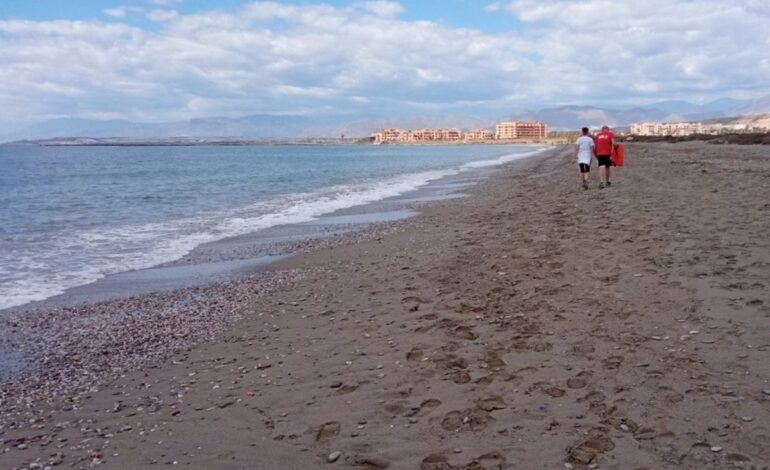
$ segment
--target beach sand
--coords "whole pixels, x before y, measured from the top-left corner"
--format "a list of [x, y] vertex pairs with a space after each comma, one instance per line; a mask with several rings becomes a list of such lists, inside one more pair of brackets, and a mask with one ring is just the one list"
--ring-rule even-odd
[[[313, 468], [400, 469], [593, 468], [614, 469], [705, 468], [767, 468], [770, 463], [770, 288], [770, 147], [682, 144], [627, 144], [626, 167], [614, 170], [612, 188], [597, 190], [595, 166], [591, 190], [582, 191], [569, 147], [505, 166], [463, 198], [429, 204], [418, 217], [390, 226], [386, 232], [324, 247], [276, 263], [274, 271], [301, 274], [271, 285], [267, 295], [241, 293], [250, 306], [229, 329], [198, 345], [97, 387], [68, 403], [67, 410], [32, 403], [33, 418], [6, 424], [0, 432], [0, 468], [58, 465], [69, 467], [140, 468], [175, 465], [192, 468], [308, 469]], [[203, 309], [228, 299], [214, 297], [201, 304]], [[213, 289], [206, 296], [225, 296], [230, 291]]]

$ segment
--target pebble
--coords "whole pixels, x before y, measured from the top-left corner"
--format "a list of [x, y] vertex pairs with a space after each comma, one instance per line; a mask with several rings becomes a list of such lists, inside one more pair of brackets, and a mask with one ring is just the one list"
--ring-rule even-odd
[[764, 388], [763, 393], [766, 395], [770, 396], [770, 389], [765, 389]]
[[327, 460], [329, 463], [333, 463], [337, 461], [341, 456], [343, 452], [337, 451], [333, 451], [335, 452], [332, 452], [328, 455]]
[[712, 446], [711, 449], [711, 451], [717, 453], [722, 451], [723, 449], [722, 447], [718, 446]]
[[462, 450], [459, 448], [454, 448], [453, 451], [455, 453], [462, 453]]
[[745, 422], [749, 422], [753, 421], [753, 417], [745, 416], [740, 419]]
[[629, 432], [630, 428], [625, 424], [621, 424], [620, 426], [621, 430], [625, 432]]
[[[243, 277], [206, 286], [200, 286], [68, 307], [53, 307], [35, 310], [32, 316], [29, 311], [17, 310], [0, 318], [0, 331], [10, 324], [15, 326], [14, 337], [19, 341], [18, 352], [30, 358], [31, 363], [39, 361], [43, 366], [22, 372], [3, 390], [4, 394], [0, 407], [0, 430], [3, 423], [18, 419], [31, 411], [21, 405], [27, 403], [44, 404], [52, 401], [74, 403], [100, 389], [101, 384], [111, 381], [126, 370], [136, 370], [148, 365], [160, 363], [195, 344], [210, 340], [246, 314], [255, 300], [307, 276], [300, 269]], [[65, 405], [62, 410], [73, 409], [73, 405]], [[131, 319], [127, 328], [126, 315]], [[233, 341], [245, 341], [239, 337]], [[46, 341], [37, 341], [42, 336]]]

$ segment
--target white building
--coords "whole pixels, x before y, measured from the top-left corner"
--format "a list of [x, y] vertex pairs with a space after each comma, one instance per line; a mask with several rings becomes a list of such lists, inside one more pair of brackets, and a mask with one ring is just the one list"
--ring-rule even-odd
[[666, 123], [644, 122], [646, 123], [631, 124], [629, 133], [641, 136], [686, 136], [694, 134], [703, 134], [705, 131], [704, 125], [700, 122], [689, 123], [685, 122], [677, 123]]

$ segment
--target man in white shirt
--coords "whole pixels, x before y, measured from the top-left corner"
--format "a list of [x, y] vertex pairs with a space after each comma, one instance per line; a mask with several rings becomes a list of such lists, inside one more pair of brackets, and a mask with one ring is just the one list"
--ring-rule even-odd
[[583, 190], [588, 190], [588, 183], [591, 160], [594, 153], [595, 143], [593, 139], [589, 134], [589, 129], [586, 127], [582, 127], [582, 135], [575, 141], [575, 154], [579, 167]]

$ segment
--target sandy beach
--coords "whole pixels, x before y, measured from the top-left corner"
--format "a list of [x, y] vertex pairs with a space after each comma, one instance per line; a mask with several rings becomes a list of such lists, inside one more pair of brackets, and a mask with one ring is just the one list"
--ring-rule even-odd
[[[428, 203], [418, 216], [357, 235], [347, 235], [310, 246], [304, 253], [274, 263], [268, 273], [220, 284], [60, 310], [44, 318], [68, 322], [61, 348], [14, 344], [49, 360], [44, 371], [1, 384], [0, 468], [147, 468], [173, 466], [202, 469], [551, 469], [770, 468], [770, 168], [770, 147], [684, 143], [627, 144], [626, 167], [614, 170], [611, 189], [598, 190], [595, 163], [591, 189], [582, 191], [569, 146], [504, 166], [462, 198]], [[57, 326], [19, 315], [1, 319], [4, 331], [55, 333]], [[120, 320], [102, 318], [105, 311], [122, 313]]]

